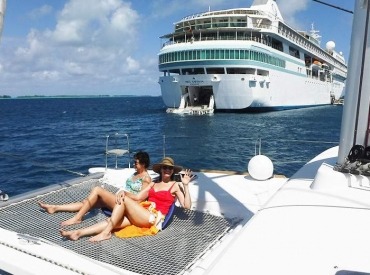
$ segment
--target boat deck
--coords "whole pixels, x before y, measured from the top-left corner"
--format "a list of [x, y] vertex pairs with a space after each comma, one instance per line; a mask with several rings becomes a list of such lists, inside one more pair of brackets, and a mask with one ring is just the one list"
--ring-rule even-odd
[[[86, 236], [77, 241], [68, 240], [59, 235], [60, 222], [71, 217], [74, 213], [62, 213], [49, 214], [39, 207], [38, 201], [50, 203], [67, 203], [81, 200], [86, 197], [93, 187], [101, 185], [99, 179], [90, 177], [52, 187], [46, 188], [36, 194], [30, 194], [20, 197], [16, 197], [6, 203], [0, 204], [0, 227], [4, 229], [17, 232], [21, 241], [38, 243], [34, 240], [43, 239], [87, 257], [113, 266], [119, 269], [141, 274], [182, 274], [210, 248], [214, 245], [236, 225], [238, 221], [193, 210], [186, 210], [176, 207], [172, 220], [168, 227], [154, 236], [121, 239], [114, 236], [109, 240], [97, 243], [90, 243]], [[91, 225], [107, 218], [99, 208], [88, 213], [81, 224], [69, 226], [68, 229], [75, 229]], [[115, 191], [116, 187], [109, 185], [104, 185], [108, 190]], [[0, 245], [7, 245], [1, 242]]]

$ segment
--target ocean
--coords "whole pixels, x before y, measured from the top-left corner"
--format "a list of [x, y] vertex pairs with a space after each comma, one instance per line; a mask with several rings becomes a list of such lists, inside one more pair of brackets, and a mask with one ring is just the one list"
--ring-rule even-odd
[[[206, 169], [247, 171], [248, 162], [259, 150], [259, 140], [261, 140], [261, 153], [269, 157], [274, 165], [274, 173], [290, 177], [303, 165], [325, 149], [338, 145], [343, 107], [336, 105], [265, 113], [216, 113], [212, 115], [192, 116], [167, 114], [161, 97], [142, 97], [39, 98], [17, 99], [0, 99], [0, 189], [12, 196], [88, 174], [88, 167], [105, 167], [105, 150], [106, 136], [118, 133], [128, 135], [131, 153], [144, 150], [150, 154], [152, 164], [160, 161], [164, 154], [173, 157], [178, 165], [195, 170]], [[128, 158], [121, 158], [118, 166], [127, 166]], [[126, 136], [117, 142], [126, 143]], [[109, 157], [109, 166], [113, 162]]]

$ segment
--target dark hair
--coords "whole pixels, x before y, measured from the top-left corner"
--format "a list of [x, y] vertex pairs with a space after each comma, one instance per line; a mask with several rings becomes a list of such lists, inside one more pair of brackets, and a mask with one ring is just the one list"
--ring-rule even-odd
[[146, 167], [144, 168], [148, 168], [150, 164], [150, 158], [148, 153], [143, 151], [141, 151], [137, 152], [134, 156], [134, 160], [135, 159], [139, 160], [140, 164], [142, 164]]

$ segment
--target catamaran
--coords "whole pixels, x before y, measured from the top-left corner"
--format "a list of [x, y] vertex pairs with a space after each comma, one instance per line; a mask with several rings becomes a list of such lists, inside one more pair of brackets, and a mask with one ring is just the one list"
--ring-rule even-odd
[[[193, 205], [190, 211], [175, 207], [172, 219], [167, 226], [155, 236], [120, 239], [114, 236], [109, 240], [91, 244], [86, 238], [73, 241], [63, 239], [59, 233], [60, 221], [70, 218], [73, 213], [47, 214], [38, 207], [37, 200], [63, 203], [83, 199], [94, 186], [102, 186], [114, 192], [119, 184], [134, 171], [130, 168], [103, 167], [92, 169], [90, 175], [15, 197], [0, 203], [0, 273], [9, 274], [207, 274], [313, 274], [357, 275], [370, 274], [370, 221], [370, 152], [369, 135], [370, 71], [370, 0], [356, 0], [354, 15], [349, 62], [349, 73], [346, 88], [346, 102], [344, 106], [339, 145], [325, 151], [307, 163], [289, 179], [273, 175], [273, 166], [267, 157], [257, 154], [248, 162], [248, 174], [240, 174], [230, 171], [198, 171], [196, 179], [189, 184]], [[74, 228], [84, 227], [107, 217], [98, 209], [89, 213], [81, 224], [73, 225]], [[111, 149], [106, 146], [106, 156], [121, 157], [130, 151]]]

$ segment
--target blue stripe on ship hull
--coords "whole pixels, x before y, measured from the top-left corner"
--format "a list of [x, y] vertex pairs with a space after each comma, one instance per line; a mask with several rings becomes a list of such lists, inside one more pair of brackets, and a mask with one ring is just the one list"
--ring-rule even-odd
[[278, 111], [288, 110], [297, 109], [307, 108], [323, 106], [329, 105], [331, 104], [321, 104], [319, 105], [306, 105], [286, 106], [278, 106], [258, 107], [249, 107], [242, 109], [217, 109], [213, 110], [216, 112], [223, 113], [254, 113]]

